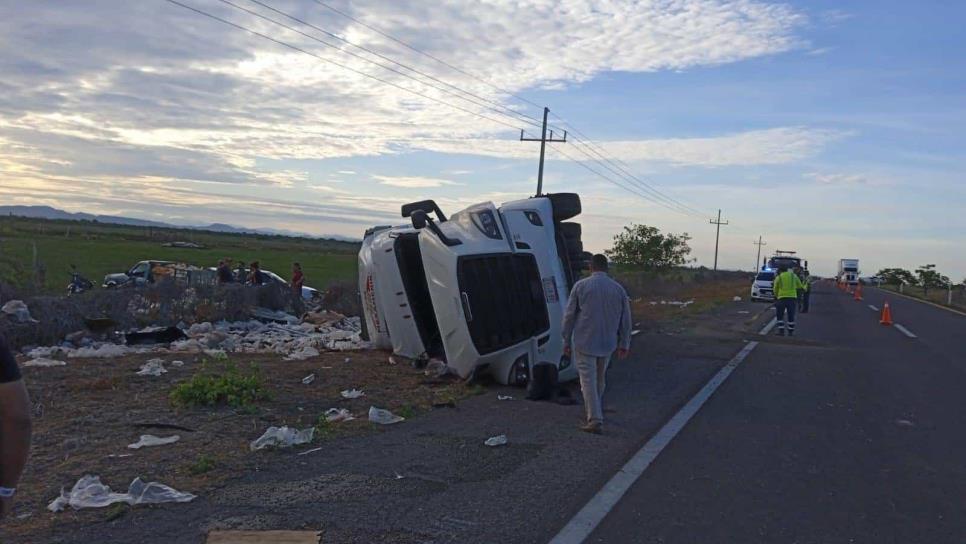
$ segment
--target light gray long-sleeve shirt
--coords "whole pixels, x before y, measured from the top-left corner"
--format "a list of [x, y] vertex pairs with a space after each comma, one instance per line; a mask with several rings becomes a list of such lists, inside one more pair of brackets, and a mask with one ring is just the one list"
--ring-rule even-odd
[[574, 283], [564, 315], [562, 332], [565, 345], [571, 345], [574, 350], [592, 356], [603, 357], [611, 355], [618, 348], [629, 349], [631, 334], [631, 316], [628, 296], [623, 287], [603, 272], [594, 272], [591, 276]]

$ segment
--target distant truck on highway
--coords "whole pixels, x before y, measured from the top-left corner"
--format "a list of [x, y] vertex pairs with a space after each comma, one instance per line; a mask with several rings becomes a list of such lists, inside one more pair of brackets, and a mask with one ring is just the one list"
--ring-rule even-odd
[[839, 261], [837, 279], [840, 282], [853, 285], [859, 283], [859, 259], [840, 259]]

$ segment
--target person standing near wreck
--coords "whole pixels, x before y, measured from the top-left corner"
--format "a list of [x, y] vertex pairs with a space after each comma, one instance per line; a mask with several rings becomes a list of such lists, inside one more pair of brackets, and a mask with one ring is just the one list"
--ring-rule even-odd
[[601, 254], [594, 254], [591, 263], [591, 276], [574, 283], [564, 315], [563, 326], [564, 354], [572, 355], [579, 377], [588, 421], [579, 428], [584, 431], [597, 434], [602, 432], [603, 418], [602, 399], [605, 389], [605, 376], [610, 358], [616, 349], [618, 358], [625, 358], [629, 351], [631, 335], [631, 320], [629, 298], [624, 288], [609, 276], [607, 258]]
[[32, 428], [30, 413], [30, 403], [28, 394], [15, 359], [8, 347], [4, 338], [0, 335], [0, 521], [12, 511], [14, 495], [29, 454]]
[[293, 293], [296, 298], [301, 299], [302, 293], [302, 288], [304, 284], [304, 276], [300, 262], [294, 262], [292, 269], [292, 278], [290, 283]]
[[220, 260], [217, 269], [217, 279], [219, 284], [223, 284], [232, 283], [233, 279], [233, 275], [231, 269], [230, 264], [228, 260]]
[[257, 261], [253, 261], [250, 266], [248, 277], [248, 284], [255, 286], [260, 286], [264, 284], [264, 277], [260, 269], [260, 263]]

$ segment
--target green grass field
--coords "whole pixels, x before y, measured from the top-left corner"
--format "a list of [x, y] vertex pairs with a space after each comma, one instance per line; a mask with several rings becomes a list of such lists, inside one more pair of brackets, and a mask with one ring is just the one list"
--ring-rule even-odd
[[[287, 279], [294, 261], [302, 264], [307, 286], [323, 289], [333, 281], [355, 281], [358, 244], [346, 242], [293, 237], [205, 232], [185, 229], [167, 229], [114, 225], [90, 222], [32, 219], [0, 216], [0, 281], [24, 290], [63, 293], [69, 280], [70, 265], [75, 264], [83, 275], [99, 286], [104, 275], [113, 272], [124, 272], [138, 261], [152, 259], [177, 261], [198, 266], [216, 266], [219, 259], [228, 258], [247, 263], [258, 259], [263, 269], [272, 271]], [[187, 241], [203, 245], [206, 249], [194, 249], [163, 247], [164, 242]]]

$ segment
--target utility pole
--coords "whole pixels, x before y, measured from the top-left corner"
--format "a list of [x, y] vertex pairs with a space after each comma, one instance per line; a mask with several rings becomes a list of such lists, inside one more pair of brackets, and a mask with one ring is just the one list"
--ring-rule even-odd
[[760, 255], [762, 246], [766, 245], [768, 244], [762, 241], [762, 237], [760, 234], [758, 241], [752, 243], [758, 246], [758, 252], [755, 263], [755, 267], [752, 270], [755, 271], [759, 270]]
[[720, 225], [728, 225], [728, 221], [721, 222], [721, 211], [719, 208], [717, 216], [717, 220], [713, 219], [710, 220], [710, 224], [716, 225], [716, 241], [715, 248], [714, 267], [714, 271], [717, 271], [718, 252], [720, 232]]
[[524, 129], [521, 129], [520, 141], [538, 141], [541, 143], [540, 150], [540, 155], [538, 175], [538, 181], [536, 195], [539, 196], [542, 194], [545, 148], [547, 142], [556, 143], [566, 143], [567, 131], [564, 131], [563, 139], [554, 139], [552, 129], [550, 132], [550, 138], [547, 137], [547, 121], [549, 108], [545, 107], [543, 115], [542, 132], [541, 138], [524, 138]]

